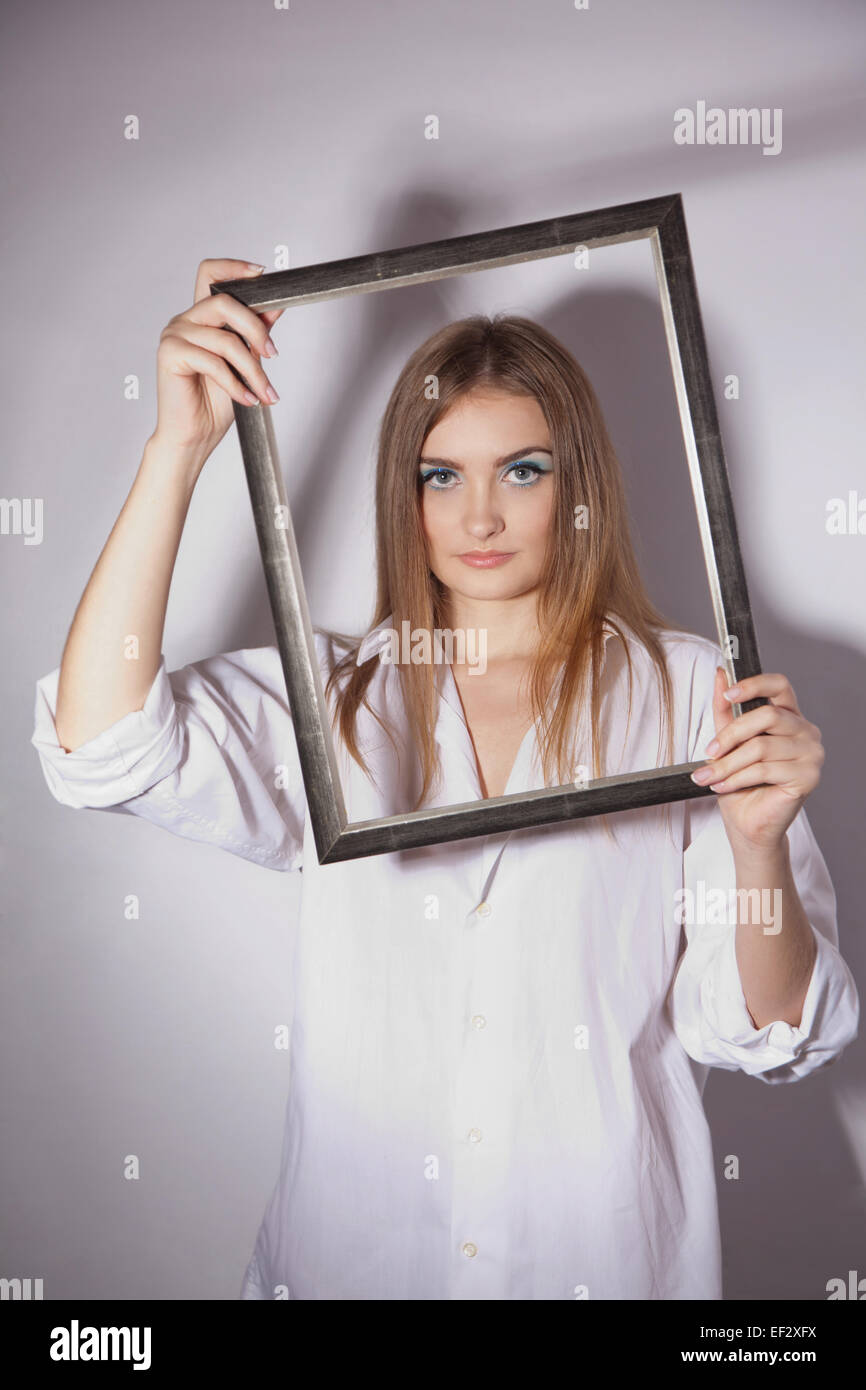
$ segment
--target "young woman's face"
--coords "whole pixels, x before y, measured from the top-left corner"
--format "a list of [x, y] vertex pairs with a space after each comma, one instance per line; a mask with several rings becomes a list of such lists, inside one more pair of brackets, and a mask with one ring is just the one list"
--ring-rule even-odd
[[[539, 583], [554, 504], [552, 443], [544, 414], [534, 396], [515, 396], [488, 387], [471, 392], [457, 400], [428, 434], [421, 452], [422, 515], [430, 568], [447, 589], [470, 599], [510, 599], [533, 589]], [[493, 564], [496, 554], [509, 556]]]

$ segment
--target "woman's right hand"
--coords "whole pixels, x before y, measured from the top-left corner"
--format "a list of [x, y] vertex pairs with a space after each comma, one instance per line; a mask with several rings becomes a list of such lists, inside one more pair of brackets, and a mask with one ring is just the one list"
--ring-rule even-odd
[[[277, 355], [268, 331], [284, 309], [257, 313], [229, 295], [209, 293], [212, 282], [260, 275], [263, 268], [235, 259], [205, 259], [199, 265], [195, 287], [195, 301], [190, 308], [172, 318], [161, 333], [157, 359], [158, 423], [153, 437], [165, 447], [195, 461], [198, 472], [234, 419], [232, 400], [247, 405], [270, 404], [278, 398], [261, 365], [261, 359]], [[229, 362], [243, 375], [243, 382], [233, 373]]]

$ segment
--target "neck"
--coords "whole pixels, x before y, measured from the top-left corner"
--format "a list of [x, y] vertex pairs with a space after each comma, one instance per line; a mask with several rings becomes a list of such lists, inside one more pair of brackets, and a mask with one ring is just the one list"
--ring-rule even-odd
[[535, 592], [530, 592], [513, 598], [501, 600], [472, 599], [452, 592], [446, 601], [447, 625], [452, 631], [486, 630], [487, 665], [531, 660], [536, 652], [539, 639]]

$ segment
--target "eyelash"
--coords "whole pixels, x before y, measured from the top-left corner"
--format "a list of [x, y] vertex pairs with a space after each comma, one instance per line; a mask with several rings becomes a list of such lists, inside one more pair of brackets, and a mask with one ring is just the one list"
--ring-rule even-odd
[[[514, 461], [505, 471], [504, 478], [512, 469], [519, 468], [529, 470], [537, 476], [545, 476], [550, 470], [531, 462]], [[444, 473], [454, 476], [454, 470], [447, 468], [434, 468], [421, 475], [422, 484], [426, 486], [431, 478]], [[509, 484], [511, 486], [524, 489], [535, 485], [535, 480]], [[448, 486], [433, 486], [428, 490], [435, 491], [453, 490]]]

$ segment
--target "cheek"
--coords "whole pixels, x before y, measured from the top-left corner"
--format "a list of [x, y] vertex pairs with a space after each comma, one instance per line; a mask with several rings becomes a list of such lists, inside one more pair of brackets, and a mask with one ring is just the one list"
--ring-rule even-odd
[[525, 536], [527, 540], [534, 540], [540, 542], [545, 539], [552, 523], [554, 511], [554, 500], [552, 492], [546, 489], [543, 494], [539, 491], [538, 495], [523, 500], [524, 506], [515, 509], [511, 524]]
[[422, 497], [421, 516], [422, 529], [429, 546], [436, 548], [439, 544], [443, 528], [441, 516], [437, 516], [437, 508], [431, 506], [428, 500], [430, 492], [425, 492]]

